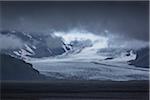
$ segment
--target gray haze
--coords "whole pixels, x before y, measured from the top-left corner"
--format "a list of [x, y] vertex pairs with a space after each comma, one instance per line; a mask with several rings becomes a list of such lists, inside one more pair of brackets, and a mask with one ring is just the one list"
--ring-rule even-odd
[[147, 39], [148, 41], [149, 33], [149, 3], [145, 1], [133, 2], [129, 1], [123, 2], [119, 1], [107, 2], [101, 2], [103, 1], [97, 2], [41, 2], [21, 2], [16, 1], [12, 2], [1, 2], [1, 14], [2, 20], [1, 29], [4, 30], [16, 30], [28, 32], [42, 32], [61, 31], [65, 31], [70, 30], [73, 28], [84, 29], [89, 31], [95, 34], [106, 34], [102, 32], [106, 31], [104, 30], [109, 30], [109, 33], [118, 34], [128, 37], [146, 41]]
[[53, 48], [54, 49], [62, 47], [63, 43], [61, 38], [57, 37], [48, 37], [46, 40], [46, 44], [49, 48]]
[[23, 47], [23, 41], [22, 41], [18, 38], [16, 36], [10, 35], [9, 36], [3, 35], [0, 34], [0, 50], [5, 49], [15, 49]]

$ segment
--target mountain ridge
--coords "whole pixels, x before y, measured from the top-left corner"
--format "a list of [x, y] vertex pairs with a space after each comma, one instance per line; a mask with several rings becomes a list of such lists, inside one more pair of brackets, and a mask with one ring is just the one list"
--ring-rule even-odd
[[32, 67], [32, 64], [28, 63], [27, 63], [24, 61], [20, 59], [18, 59], [9, 55], [3, 54], [1, 52], [0, 57], [0, 63], [1, 75], [0, 73], [1, 77], [0, 75], [1, 80], [45, 80], [46, 78], [45, 76], [39, 73], [39, 71], [38, 71]]
[[[22, 32], [12, 31], [1, 31], [0, 34], [4, 36], [9, 37], [14, 36], [22, 41], [23, 46], [20, 48], [14, 48], [12, 49], [10, 48], [6, 50], [7, 49], [2, 49], [1, 51], [2, 53], [6, 53], [14, 56], [18, 58], [25, 59], [29, 57], [37, 58], [53, 56], [59, 55], [65, 52], [65, 50], [68, 50], [67, 45], [64, 45], [63, 41], [57, 37], [53, 37], [53, 36], [49, 34], [50, 35], [39, 34], [33, 33], [35, 34]], [[57, 40], [59, 41], [54, 41]]]

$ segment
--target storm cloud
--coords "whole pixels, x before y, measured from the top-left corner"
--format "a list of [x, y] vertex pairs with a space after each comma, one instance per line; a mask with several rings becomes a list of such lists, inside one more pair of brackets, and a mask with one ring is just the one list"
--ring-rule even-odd
[[149, 40], [149, 2], [147, 1], [113, 1], [105, 2], [101, 1], [89, 2], [91, 1], [83, 2], [78, 2], [80, 1], [74, 2], [56, 2], [52, 1], [42, 2], [43, 1], [35, 2], [32, 1], [28, 2], [18, 2], [20, 1], [7, 2], [1, 1], [2, 15], [2, 22], [1, 29], [6, 30], [16, 30], [30, 32], [41, 32], [46, 33], [54, 30], [59, 31], [65, 31], [69, 30], [73, 28], [84, 29], [98, 35], [103, 35], [107, 34], [103, 31], [108, 30], [110, 34], [118, 34], [123, 36], [140, 40], [147, 41]]

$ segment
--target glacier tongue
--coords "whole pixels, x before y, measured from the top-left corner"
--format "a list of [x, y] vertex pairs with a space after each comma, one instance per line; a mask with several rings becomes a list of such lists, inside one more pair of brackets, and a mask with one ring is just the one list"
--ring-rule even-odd
[[51, 59], [48, 60], [50, 61], [42, 62], [32, 62], [32, 63], [34, 66], [34, 68], [39, 70], [40, 72], [41, 73], [47, 76], [52, 77], [57, 79], [74, 80], [107, 80], [120, 81], [137, 80], [148, 80], [149, 78], [148, 79], [149, 74], [147, 73], [150, 72], [146, 69], [141, 68], [137, 68], [133, 66], [131, 66], [125, 63], [121, 63], [105, 62], [87, 62], [76, 60], [78, 61], [51, 61]]
[[128, 55], [127, 54], [126, 56], [127, 52], [123, 51], [115, 58], [109, 60], [105, 60], [105, 58], [108, 56], [103, 56], [100, 54], [98, 54], [96, 49], [94, 50], [91, 49], [91, 47], [86, 47], [88, 48], [84, 48], [81, 52], [74, 54], [64, 55], [66, 54], [59, 56], [46, 58], [40, 59], [31, 59], [29, 62], [33, 64], [35, 69], [39, 70], [40, 72], [41, 73], [47, 76], [52, 77], [57, 79], [72, 80], [108, 80], [119, 81], [138, 80], [148, 80], [149, 78], [148, 79], [149, 73], [148, 75], [149, 70], [144, 68], [138, 68], [134, 66], [130, 65], [128, 65], [127, 61], [130, 60], [135, 59], [136, 55], [137, 54], [134, 54], [132, 50], [130, 51]]

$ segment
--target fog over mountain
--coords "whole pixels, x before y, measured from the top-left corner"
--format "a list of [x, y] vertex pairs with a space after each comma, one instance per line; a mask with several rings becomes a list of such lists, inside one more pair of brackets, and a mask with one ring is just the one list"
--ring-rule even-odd
[[[23, 41], [15, 36], [11, 35], [1, 35], [0, 33], [0, 50], [5, 49], [14, 49], [23, 47]], [[5, 44], [4, 45], [4, 43], [5, 43]]]
[[108, 30], [110, 35], [114, 35], [115, 34], [123, 36], [125, 38], [132, 38], [145, 41], [148, 41], [149, 25], [149, 20], [148, 14], [149, 16], [149, 10], [148, 5], [150, 4], [146, 1], [132, 2], [127, 1], [115, 2], [61, 2], [39, 2], [41, 1], [35, 2], [13, 2], [7, 2], [1, 1], [1, 14], [2, 20], [1, 29], [4, 30], [15, 30], [29, 32], [35, 32], [50, 33], [53, 31], [61, 31], [65, 32], [74, 28], [83, 29], [97, 35], [107, 35], [104, 31]]

